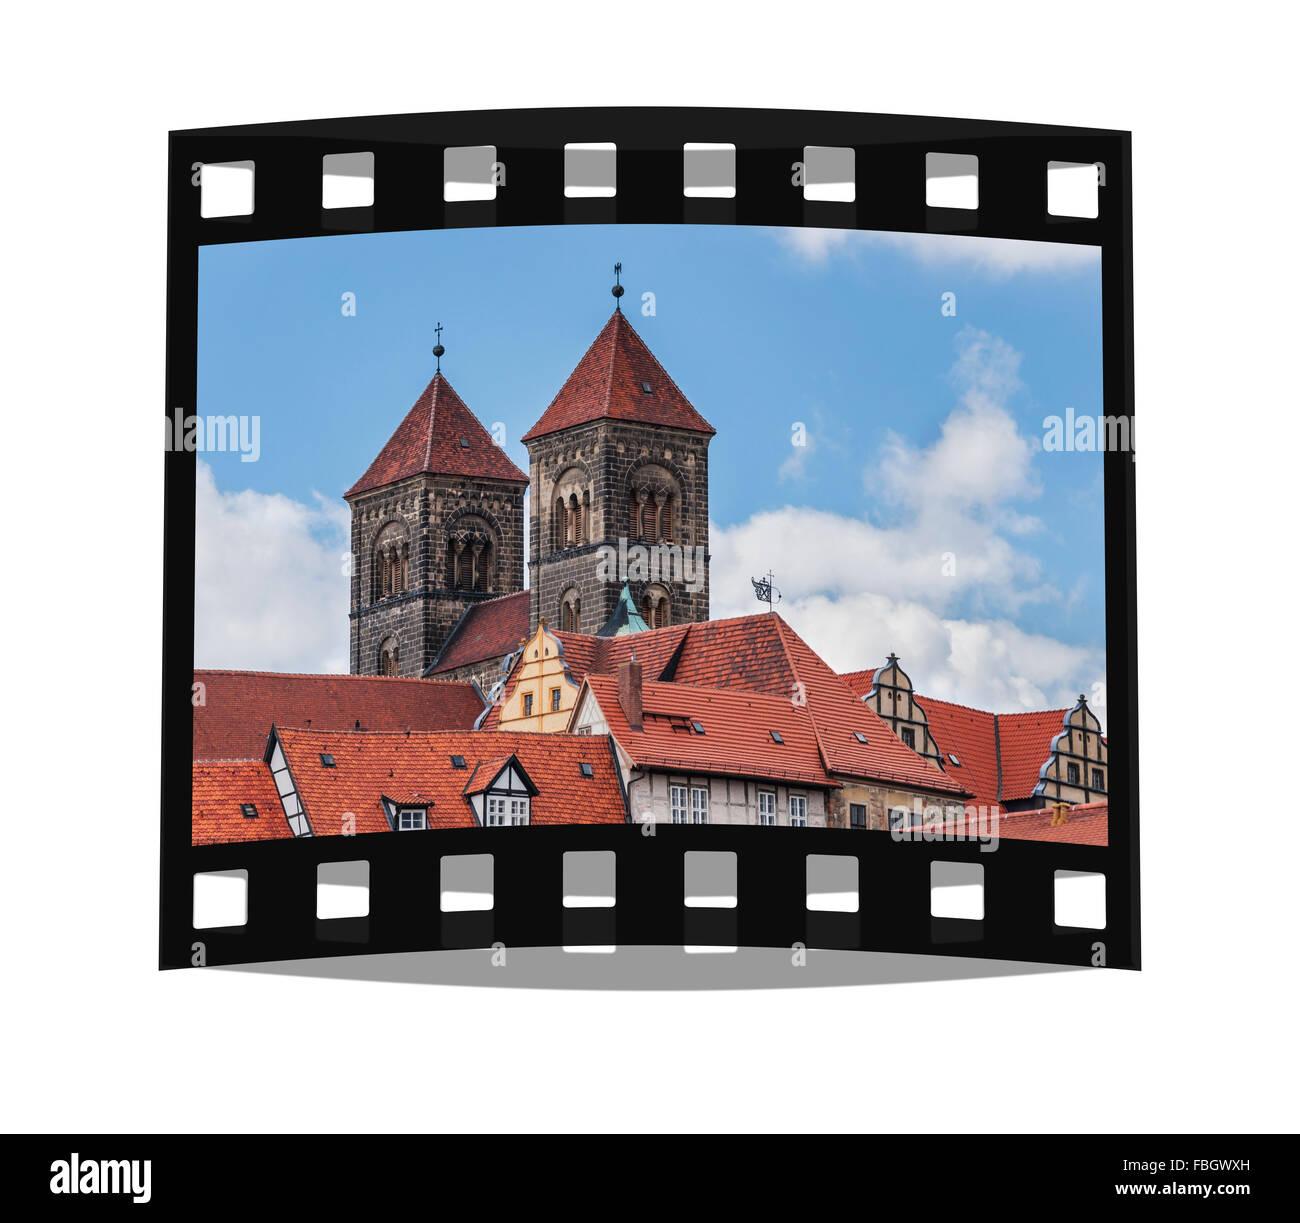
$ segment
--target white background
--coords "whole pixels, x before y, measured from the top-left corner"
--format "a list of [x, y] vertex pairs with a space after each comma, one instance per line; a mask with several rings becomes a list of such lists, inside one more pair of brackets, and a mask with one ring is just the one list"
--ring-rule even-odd
[[[1296, 226], [1293, 72], [1276, 5], [929, 5], [907, 20], [860, 5], [696, 3], [479, 6], [349, 4], [180, 6], [19, 6], [7, 16], [3, 290], [6, 527], [3, 858], [2, 1124], [9, 1129], [674, 1128], [1154, 1130], [1294, 1128], [1297, 776], [1294, 715]], [[805, 990], [658, 993], [509, 990], [155, 969], [162, 488], [157, 424], [163, 397], [166, 131], [174, 128], [345, 115], [511, 106], [658, 103], [884, 111], [1129, 128], [1134, 134], [1136, 259], [1145, 972], [1083, 972]]]

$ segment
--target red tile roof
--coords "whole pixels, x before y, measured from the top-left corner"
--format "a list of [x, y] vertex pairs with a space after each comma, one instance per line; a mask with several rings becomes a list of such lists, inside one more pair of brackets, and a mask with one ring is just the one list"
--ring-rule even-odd
[[[760, 613], [749, 616], [675, 626], [610, 639], [560, 632], [553, 634], [563, 645], [565, 658], [576, 680], [584, 674], [612, 674], [634, 649], [646, 682], [655, 680], [701, 688], [736, 689], [807, 704], [823, 763], [829, 772], [911, 786], [941, 793], [966, 794], [965, 787], [903, 745], [874, 711], [857, 699], [845, 684], [777, 614]], [[518, 662], [507, 681], [506, 696], [513, 688], [519, 668]], [[865, 733], [867, 744], [858, 743], [853, 732]], [[483, 725], [495, 726], [495, 709]]]
[[[944, 767], [949, 776], [975, 795], [975, 804], [991, 808], [1000, 803], [1032, 797], [1042, 766], [1051, 754], [1052, 739], [1063, 730], [1069, 710], [1063, 709], [995, 714], [917, 694], [916, 701], [927, 713], [931, 732], [944, 758]], [[847, 673], [841, 677], [860, 698], [870, 693], [875, 669]], [[947, 754], [957, 755], [961, 765], [953, 766]]]
[[449, 681], [340, 675], [311, 675], [219, 670], [195, 670], [194, 679], [204, 685], [205, 703], [193, 709], [193, 759], [200, 760], [261, 758], [272, 724], [335, 730], [353, 729], [358, 720], [364, 730], [424, 730], [469, 729], [484, 707], [472, 684]]
[[[292, 835], [268, 766], [259, 759], [238, 761], [193, 761], [192, 770], [192, 844], [199, 845], [288, 838]], [[247, 803], [254, 804], [257, 813], [255, 818], [245, 818], [240, 807]]]
[[[524, 442], [577, 425], [605, 418], [668, 426], [712, 435], [716, 432], [688, 401], [620, 311], [615, 311], [539, 420], [522, 436]], [[648, 383], [652, 390], [647, 394], [641, 383]]]
[[[945, 770], [953, 780], [960, 781], [973, 796], [969, 805], [982, 806], [991, 811], [999, 806], [1000, 781], [997, 745], [997, 718], [995, 714], [919, 695], [916, 703], [927, 715], [931, 732], [942, 755]], [[955, 766], [949, 758], [950, 753], [961, 762]]]
[[[350, 812], [356, 834], [389, 831], [380, 796], [429, 804], [429, 828], [475, 827], [475, 820], [464, 789], [480, 764], [514, 755], [539, 792], [532, 798], [530, 820], [535, 825], [627, 822], [620, 783], [605, 736], [542, 735], [499, 732], [345, 732], [287, 729], [277, 731], [314, 835], [340, 834]], [[320, 765], [320, 753], [330, 753], [336, 764], [331, 769]], [[594, 778], [581, 777], [579, 762], [592, 764]], [[452, 768], [450, 757], [464, 756], [466, 770]]]
[[514, 464], [439, 372], [430, 382], [363, 476], [345, 493], [345, 499], [423, 473], [503, 480], [519, 484], [528, 484], [528, 477]]
[[484, 661], [502, 658], [519, 647], [521, 639], [528, 635], [529, 621], [529, 592], [525, 590], [469, 605], [431, 666], [423, 674], [431, 676]]
[[[642, 681], [643, 725], [633, 731], [618, 700], [618, 680], [614, 675], [588, 675], [585, 681], [606, 719], [615, 740], [636, 768], [669, 769], [725, 776], [783, 780], [827, 789], [839, 785], [824, 770], [808, 709], [794, 706], [788, 699], [734, 689], [705, 688], [673, 683]], [[774, 730], [782, 736], [783, 744], [776, 744], [769, 733]], [[698, 720], [705, 733], [695, 733], [690, 724]]]
[[1049, 710], [998, 715], [998, 740], [1000, 749], [1002, 786], [1001, 795], [1004, 802], [1031, 797], [1039, 779], [1039, 771], [1050, 755], [1052, 739], [1064, 729], [1064, 721], [1070, 710]]
[[972, 836], [986, 834], [994, 830], [1000, 838], [1108, 846], [1108, 802], [1078, 804], [1070, 808], [1065, 822], [1053, 825], [1057, 813], [1051, 808], [1017, 812], [1004, 812], [994, 817], [992, 829], [972, 814], [961, 820], [934, 826], [934, 831]]

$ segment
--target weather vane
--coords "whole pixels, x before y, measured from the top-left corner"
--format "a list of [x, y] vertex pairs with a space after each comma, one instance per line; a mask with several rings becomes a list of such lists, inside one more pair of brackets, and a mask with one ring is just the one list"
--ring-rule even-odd
[[758, 601], [767, 603], [769, 612], [773, 610], [773, 604], [781, 601], [781, 592], [773, 586], [774, 574], [770, 571], [761, 578], [751, 578], [751, 583]]
[[436, 372], [440, 373], [440, 362], [441, 356], [445, 354], [445, 349], [441, 342], [441, 334], [443, 330], [443, 326], [439, 320], [436, 326], [435, 330], [437, 337], [437, 341], [432, 351], [435, 356], [437, 364]]
[[616, 301], [616, 312], [621, 312], [621, 303], [619, 300], [623, 296], [625, 291], [621, 283], [621, 272], [622, 266], [621, 262], [615, 262], [614, 269], [616, 278], [616, 282], [611, 291]]

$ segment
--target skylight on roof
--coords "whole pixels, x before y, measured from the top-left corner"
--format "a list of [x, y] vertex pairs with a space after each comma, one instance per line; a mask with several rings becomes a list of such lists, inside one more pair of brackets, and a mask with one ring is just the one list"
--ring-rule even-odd
[[702, 723], [696, 720], [691, 720], [691, 727], [695, 734], [701, 735], [705, 735], [705, 729]]
[[462, 449], [470, 450], [470, 443], [467, 438], [461, 437], [459, 440], [459, 444]]
[[455, 769], [464, 769], [467, 767], [465, 759], [462, 755], [451, 755], [450, 758], [451, 767]]
[[647, 381], [642, 381], [640, 384], [643, 393], [648, 394], [653, 394], [653, 389], [651, 383]]
[[332, 754], [326, 753], [320, 753], [320, 762], [322, 767], [331, 768], [336, 767], [336, 763]]
[[594, 778], [594, 770], [592, 764], [588, 762], [579, 762], [580, 775], [585, 778]]
[[854, 731], [853, 733], [856, 740], [861, 744], [867, 744], [868, 742], [867, 736], [861, 731]]
[[956, 755], [952, 753], [948, 753], [948, 760], [955, 766], [960, 767], [960, 761]]
[[258, 813], [255, 804], [251, 803], [243, 803], [241, 806], [241, 811], [244, 818], [258, 818]]
[[784, 744], [784, 739], [779, 731], [772, 729], [769, 733], [774, 743], [779, 744]]

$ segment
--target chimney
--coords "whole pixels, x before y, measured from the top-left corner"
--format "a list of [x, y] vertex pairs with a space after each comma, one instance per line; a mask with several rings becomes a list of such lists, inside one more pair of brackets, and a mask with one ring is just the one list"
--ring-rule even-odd
[[641, 731], [643, 722], [642, 678], [642, 664], [634, 658], [618, 669], [618, 697], [619, 703], [631, 729]]
[[1053, 815], [1049, 826], [1056, 827], [1066, 824], [1069, 820], [1069, 812], [1070, 808], [1068, 803], [1059, 801], [1051, 805]]

